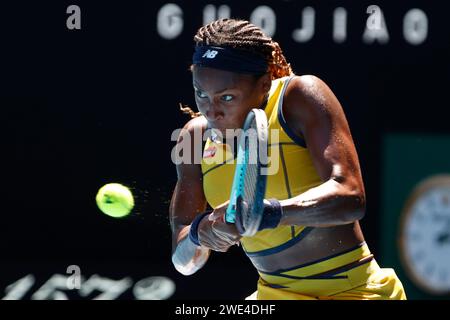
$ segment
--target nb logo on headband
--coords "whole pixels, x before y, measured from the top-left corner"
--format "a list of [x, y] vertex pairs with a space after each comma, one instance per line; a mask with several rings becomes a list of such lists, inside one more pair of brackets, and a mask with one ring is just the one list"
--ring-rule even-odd
[[202, 58], [206, 58], [204, 57], [211, 59], [215, 58], [218, 53], [218, 51], [214, 50], [209, 50], [211, 49], [207, 50], [203, 55]]

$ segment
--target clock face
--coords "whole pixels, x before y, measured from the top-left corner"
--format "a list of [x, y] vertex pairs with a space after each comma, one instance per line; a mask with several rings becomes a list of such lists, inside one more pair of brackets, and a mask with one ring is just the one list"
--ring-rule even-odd
[[414, 282], [425, 291], [434, 294], [444, 294], [450, 292], [450, 176], [438, 176], [425, 181], [415, 190], [408, 201], [402, 217], [400, 247], [403, 262], [406, 270]]

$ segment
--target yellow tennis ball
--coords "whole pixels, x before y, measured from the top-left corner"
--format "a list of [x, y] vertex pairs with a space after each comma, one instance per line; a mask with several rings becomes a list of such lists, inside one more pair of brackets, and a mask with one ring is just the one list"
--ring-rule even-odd
[[130, 213], [134, 206], [134, 200], [133, 196], [131, 192], [128, 188], [123, 185], [116, 183], [107, 184], [100, 188], [96, 196], [96, 201], [97, 205], [102, 212], [107, 215], [115, 218], [119, 218], [127, 216]]

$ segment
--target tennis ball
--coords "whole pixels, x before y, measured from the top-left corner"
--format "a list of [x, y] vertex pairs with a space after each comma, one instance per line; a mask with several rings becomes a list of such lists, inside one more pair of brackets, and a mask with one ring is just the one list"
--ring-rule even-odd
[[96, 196], [96, 201], [97, 205], [102, 212], [107, 215], [116, 218], [121, 218], [126, 216], [130, 213], [134, 206], [134, 200], [133, 196], [131, 192], [128, 188], [123, 185], [116, 183], [107, 184], [100, 188]]

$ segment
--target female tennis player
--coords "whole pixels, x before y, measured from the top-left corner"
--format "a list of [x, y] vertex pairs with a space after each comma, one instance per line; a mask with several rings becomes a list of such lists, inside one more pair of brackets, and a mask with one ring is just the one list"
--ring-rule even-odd
[[[257, 290], [247, 299], [407, 299], [403, 287], [393, 269], [380, 268], [365, 242], [359, 223], [365, 212], [365, 191], [357, 154], [343, 109], [330, 88], [320, 79], [312, 75], [298, 76], [294, 74], [279, 45], [248, 21], [229, 19], [220, 19], [200, 28], [194, 38], [196, 46], [193, 58], [192, 71], [197, 113], [187, 107], [182, 109], [193, 116], [183, 129], [192, 137], [213, 128], [225, 139], [217, 139], [211, 134], [203, 145], [195, 139], [186, 140], [186, 134], [181, 134], [177, 144], [189, 142], [189, 157], [177, 165], [178, 180], [171, 200], [170, 215], [173, 234], [173, 248], [172, 261], [176, 269], [184, 275], [193, 274], [206, 263], [211, 250], [223, 252], [239, 242], [259, 274]], [[235, 166], [235, 151], [227, 139], [227, 129], [241, 128], [248, 112], [255, 107], [263, 109], [267, 115], [269, 131], [278, 131], [278, 141], [269, 141], [269, 150], [279, 163], [278, 170], [267, 178], [265, 208], [259, 231], [252, 237], [241, 237], [234, 224], [226, 224], [223, 218], [230, 195]], [[209, 214], [204, 213], [208, 203], [214, 210]]]

